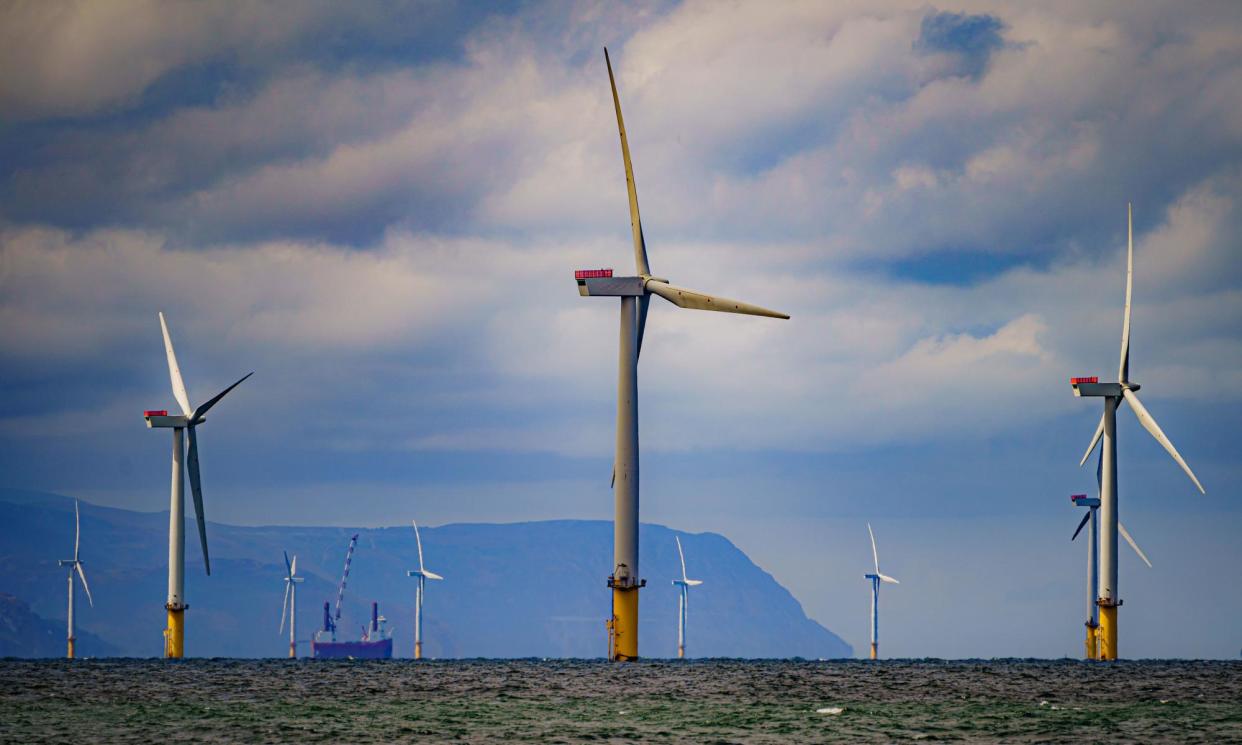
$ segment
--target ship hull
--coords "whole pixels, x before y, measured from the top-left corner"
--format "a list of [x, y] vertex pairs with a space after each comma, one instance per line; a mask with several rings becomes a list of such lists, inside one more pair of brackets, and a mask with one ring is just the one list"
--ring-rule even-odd
[[373, 641], [341, 641], [337, 642], [312, 640], [311, 645], [312, 657], [316, 659], [392, 659], [392, 638]]

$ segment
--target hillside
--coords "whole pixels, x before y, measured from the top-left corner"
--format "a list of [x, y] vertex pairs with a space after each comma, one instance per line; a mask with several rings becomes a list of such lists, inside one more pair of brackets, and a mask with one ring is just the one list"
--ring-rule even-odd
[[[508, 524], [451, 524], [422, 530], [427, 566], [447, 579], [427, 584], [425, 654], [431, 657], [602, 657], [605, 653], [604, 621], [610, 606], [604, 578], [610, 561], [612, 524], [601, 521], [549, 521]], [[360, 533], [340, 627], [345, 638], [357, 636], [375, 599], [395, 632], [395, 655], [410, 656], [414, 582], [404, 574], [418, 562], [410, 526], [374, 529], [208, 525], [214, 575], [205, 577], [191, 519], [187, 532], [187, 652], [195, 656], [282, 656], [288, 642], [278, 634], [283, 587], [282, 549], [299, 556], [299, 639], [308, 639], [321, 622], [323, 601], [334, 600], [349, 536]], [[644, 523], [640, 533], [644, 577], [640, 646], [645, 657], [675, 656], [677, 596], [669, 581], [679, 573], [673, 535], [681, 536], [692, 576], [705, 582], [692, 592], [688, 636], [692, 656], [833, 658], [853, 656], [849, 645], [808, 617], [792, 595], [722, 535], [682, 532]], [[97, 604], [80, 612], [79, 623], [127, 656], [157, 656], [162, 647], [167, 529], [167, 514], [135, 512], [82, 504], [82, 556]], [[0, 489], [0, 592], [13, 594], [46, 619], [64, 615], [64, 582], [56, 561], [72, 549], [72, 500], [63, 496]]]
[[[25, 602], [10, 594], [0, 592], [0, 657], [63, 657], [66, 653], [66, 625], [64, 619], [52, 621], [34, 614]], [[105, 642], [95, 635], [80, 628], [75, 629], [76, 643], [76, 656], [81, 657], [115, 656], [118, 652], [117, 648]]]

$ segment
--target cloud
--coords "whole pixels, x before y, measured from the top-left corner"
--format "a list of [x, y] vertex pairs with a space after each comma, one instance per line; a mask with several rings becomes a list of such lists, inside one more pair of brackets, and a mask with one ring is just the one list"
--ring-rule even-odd
[[[625, 235], [609, 242], [570, 238], [525, 243], [392, 232], [365, 252], [337, 244], [275, 241], [187, 249], [157, 232], [105, 230], [77, 236], [49, 228], [10, 229], [0, 237], [5, 295], [0, 307], [0, 360], [23, 373], [8, 384], [16, 400], [39, 400], [50, 374], [78, 381], [102, 358], [121, 382], [113, 390], [92, 383], [93, 405], [106, 409], [165, 389], [154, 311], [168, 312], [192, 390], [218, 389], [249, 368], [260, 370], [253, 382], [273, 422], [296, 420], [302, 412], [320, 412], [302, 436], [331, 449], [500, 450], [605, 456], [611, 444], [616, 345], [616, 303], [576, 295], [568, 271], [628, 257]], [[826, 450], [939, 438], [948, 420], [959, 438], [1030, 427], [1075, 409], [1064, 378], [1115, 367], [1123, 275], [1118, 243], [1103, 260], [1086, 253], [1043, 269], [1017, 268], [973, 285], [934, 285], [811, 262], [803, 245], [669, 244], [651, 248], [653, 266], [680, 284], [788, 310], [791, 322], [682, 310], [655, 300], [640, 370], [645, 449], [670, 452], [724, 448]], [[1153, 230], [1137, 235], [1134, 369], [1157, 399], [1198, 397], [1190, 379], [1228, 388], [1215, 394], [1234, 399], [1242, 349], [1234, 335], [1242, 298], [1230, 271], [1236, 211], [1227, 182], [1197, 186], [1176, 203]]]
[[0, 28], [5, 29], [0, 46], [0, 66], [9, 71], [0, 87], [0, 105], [9, 119], [78, 116], [129, 104], [160, 77], [175, 69], [233, 53], [248, 58], [281, 47], [311, 29], [318, 28], [335, 13], [330, 4], [315, 1], [286, 5], [268, 2], [234, 3], [154, 2], [150, 0], [119, 0], [105, 4], [82, 1], [58, 3], [21, 2], [6, 4], [0, 15]]
[[[126, 129], [72, 125], [42, 131], [18, 159], [3, 191], [8, 219], [82, 228], [142, 224], [198, 243], [285, 238], [369, 245], [395, 225], [419, 232], [605, 236], [626, 224], [616, 135], [598, 44], [611, 43], [650, 240], [815, 243], [825, 256], [887, 261], [948, 251], [1045, 258], [1110, 238], [1098, 214], [1127, 200], [1162, 206], [1242, 158], [1242, 120], [1231, 103], [1242, 76], [1242, 44], [1221, 30], [1221, 13], [1183, 14], [1161, 7], [1137, 8], [1119, 18], [1090, 8], [1039, 8], [1004, 4], [968, 14], [930, 10], [924, 4], [788, 4], [778, 13], [760, 4], [689, 3], [624, 11], [606, 6], [582, 6], [568, 19], [543, 6], [450, 27], [461, 54], [431, 59], [393, 55], [374, 65], [359, 45], [345, 47], [342, 59], [300, 53], [303, 42], [271, 43], [262, 74], [203, 102], [154, 106]], [[390, 50], [396, 23], [377, 5], [344, 26]], [[313, 39], [320, 17], [308, 6], [301, 36]], [[223, 75], [245, 78], [240, 67], [225, 65]], [[1175, 23], [1177, 35], [1160, 37], [1157, 29]], [[243, 43], [228, 33], [218, 46]]]

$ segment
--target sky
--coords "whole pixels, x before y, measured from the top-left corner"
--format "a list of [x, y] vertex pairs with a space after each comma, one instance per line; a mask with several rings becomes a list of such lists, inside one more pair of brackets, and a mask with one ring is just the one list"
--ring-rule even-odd
[[654, 299], [639, 372], [643, 521], [724, 534], [799, 597], [808, 613], [862, 651], [867, 649], [871, 521], [884, 572], [902, 580], [881, 597], [881, 650], [890, 657], [1080, 656], [1085, 600], [1084, 546], [1068, 540], [1080, 515], [1067, 497], [1093, 490], [1094, 469], [1077, 467], [1099, 417], [1099, 401], [1073, 397], [1069, 376], [1115, 378], [1123, 309], [1127, 202], [1133, 202], [1135, 258], [1131, 375], [1149, 409], [1208, 489], [1202, 496], [1129, 412], [1119, 412], [1120, 517], [1155, 564], [1148, 570], [1125, 548], [1121, 561], [1121, 655], [1236, 658], [1242, 648], [1242, 493], [1242, 7], [1236, 3], [807, 2], [211, 3], [119, 1], [0, 4], [0, 485], [70, 494], [102, 505], [167, 510], [168, 442], [142, 424], [143, 409], [174, 408], [156, 312], [165, 311], [194, 404], [255, 371], [214, 410], [199, 434], [208, 519], [237, 524], [375, 525], [611, 517], [617, 311], [615, 301], [577, 296], [572, 270], [605, 267], [633, 273], [625, 182], [603, 55], [609, 48], [624, 109], [652, 272], [677, 284], [789, 312], [791, 321], [686, 311]]

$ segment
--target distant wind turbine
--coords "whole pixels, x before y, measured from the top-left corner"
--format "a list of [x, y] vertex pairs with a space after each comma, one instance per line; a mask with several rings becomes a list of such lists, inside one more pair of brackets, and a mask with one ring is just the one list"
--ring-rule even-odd
[[197, 408], [192, 408], [181, 374], [164, 314], [160, 311], [159, 318], [162, 330], [173, 393], [183, 414], [169, 416], [167, 410], [148, 410], [143, 414], [149, 428], [169, 428], [173, 429], [172, 472], [169, 524], [169, 557], [167, 602], [167, 625], [164, 633], [166, 658], [181, 658], [184, 653], [184, 612], [187, 607], [184, 592], [184, 467], [186, 451], [183, 441], [183, 432], [188, 429], [188, 470], [206, 574], [210, 575], [210, 567], [201, 486], [196, 427], [203, 422], [208, 411], [235, 387], [254, 373], [249, 373]]
[[83, 562], [79, 559], [80, 536], [80, 514], [78, 500], [75, 500], [75, 538], [73, 558], [68, 560], [57, 560], [60, 567], [69, 567], [68, 576], [67, 652], [67, 659], [75, 659], [75, 572], [79, 578], [87, 595], [89, 604], [93, 607], [93, 601], [83, 568]]
[[1098, 598], [1099, 616], [1100, 659], [1112, 660], [1118, 657], [1118, 628], [1117, 612], [1121, 602], [1118, 590], [1118, 559], [1117, 540], [1119, 531], [1116, 450], [1116, 412], [1123, 403], [1128, 403], [1141, 424], [1173, 458], [1201, 492], [1205, 490], [1191, 469], [1137, 396], [1140, 386], [1129, 379], [1129, 361], [1133, 268], [1133, 243], [1132, 210], [1128, 204], [1127, 211], [1128, 230], [1126, 288], [1119, 370], [1117, 383], [1100, 383], [1097, 377], [1075, 377], [1070, 380], [1076, 397], [1103, 397], [1104, 410], [1094, 435], [1079, 464], [1085, 464], [1098, 443], [1102, 443], [1100, 514], [1100, 585]]
[[[1100, 660], [1100, 645], [1098, 603], [1098, 537], [1097, 512], [1101, 502], [1097, 492], [1097, 498], [1090, 498], [1085, 495], [1072, 495], [1071, 500], [1077, 506], [1088, 508], [1070, 540], [1076, 540], [1084, 526], [1088, 526], [1087, 542], [1088, 572], [1087, 612], [1085, 644], [1086, 656], [1088, 660]], [[1119, 520], [1118, 530], [1144, 563], [1151, 569], [1152, 563]], [[1102, 486], [1102, 464], [1097, 463], [1097, 489]]]
[[291, 562], [286, 550], [284, 556], [287, 572], [285, 578], [285, 591], [280, 632], [283, 633], [284, 626], [287, 619], [289, 626], [289, 658], [296, 658], [296, 584], [304, 582], [303, 578], [296, 576], [297, 558], [295, 554]]
[[615, 491], [614, 534], [614, 567], [607, 584], [612, 590], [612, 613], [608, 623], [609, 658], [615, 661], [637, 660], [638, 654], [639, 589], [646, 584], [639, 575], [639, 465], [637, 371], [651, 294], [658, 295], [681, 308], [726, 312], [789, 319], [788, 315], [757, 306], [670, 285], [667, 280], [653, 276], [648, 263], [628, 142], [610, 59], [604, 50], [618, 127], [626, 179], [637, 276], [614, 277], [611, 269], [579, 270], [574, 273], [581, 296], [619, 297], [621, 302], [618, 380], [618, 406], [613, 481]]
[[416, 602], [414, 632], [414, 638], [415, 644], [414, 659], [422, 659], [422, 620], [425, 584], [425, 579], [443, 580], [442, 576], [425, 569], [421, 544], [421, 538], [416, 521], [412, 520], [413, 528], [415, 532], [419, 565], [417, 570], [408, 571], [406, 576], [417, 577], [416, 592]]
[[867, 524], [873, 555], [875, 570], [874, 574], [866, 574], [865, 576], [871, 583], [872, 593], [871, 616], [871, 634], [870, 659], [875, 660], [878, 655], [878, 599], [880, 582], [898, 584], [900, 582], [892, 577], [880, 573], [875, 537], [869, 521]]
[[685, 565], [684, 553], [678, 536], [674, 536], [678, 550], [681, 566], [681, 579], [672, 579], [672, 584], [679, 587], [678, 638], [678, 658], [685, 658], [686, 623], [688, 607], [688, 587], [702, 585], [702, 580], [694, 580], [687, 577]]

